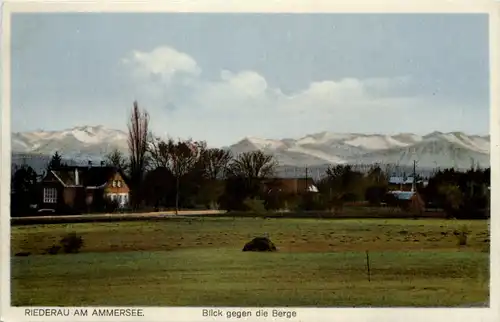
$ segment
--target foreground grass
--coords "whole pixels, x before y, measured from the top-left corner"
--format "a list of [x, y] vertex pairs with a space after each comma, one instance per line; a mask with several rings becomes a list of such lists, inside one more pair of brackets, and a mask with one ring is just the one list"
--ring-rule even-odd
[[[12, 258], [12, 305], [77, 305], [247, 306], [450, 306], [489, 301], [489, 280], [488, 227], [485, 221], [462, 222], [435, 220], [376, 220], [198, 219], [179, 221], [111, 223], [14, 227], [12, 233], [12, 250], [40, 253], [66, 232], [74, 231], [82, 235], [86, 243], [80, 255], [39, 255]], [[276, 253], [243, 253], [240, 248], [251, 238], [267, 232], [280, 250]], [[458, 248], [453, 231], [465, 223], [471, 231], [467, 246]], [[371, 281], [367, 279], [365, 249], [370, 253]]]
[[342, 220], [300, 219], [224, 218], [182, 218], [155, 221], [120, 222], [16, 226], [12, 228], [11, 247], [13, 253], [24, 251], [36, 254], [41, 254], [68, 232], [76, 232], [84, 238], [85, 244], [82, 252], [156, 251], [184, 248], [217, 248], [221, 247], [241, 249], [251, 238], [267, 233], [282, 251], [297, 252], [353, 251], [424, 250], [457, 250], [457, 240], [453, 232], [465, 225], [470, 231], [466, 248], [470, 251], [486, 251], [489, 245], [489, 230], [487, 221], [466, 221], [430, 219], [424, 220], [398, 219], [385, 220], [381, 219]]

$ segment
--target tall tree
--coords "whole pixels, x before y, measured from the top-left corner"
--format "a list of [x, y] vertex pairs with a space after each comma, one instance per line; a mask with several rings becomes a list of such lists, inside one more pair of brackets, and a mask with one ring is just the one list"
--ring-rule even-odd
[[201, 157], [204, 174], [207, 179], [214, 180], [219, 179], [225, 175], [232, 158], [230, 151], [216, 148], [206, 149], [203, 153]]
[[223, 180], [226, 176], [228, 167], [232, 159], [230, 151], [216, 148], [206, 149], [201, 155], [199, 166], [202, 175], [200, 188], [198, 192], [197, 199], [198, 203], [203, 204], [212, 209], [217, 209], [219, 206], [220, 199], [224, 193], [225, 185], [225, 181]]
[[132, 191], [131, 202], [133, 207], [137, 208], [140, 203], [140, 192], [142, 180], [146, 169], [147, 163], [148, 140], [149, 118], [147, 111], [140, 109], [137, 102], [135, 101], [131, 112], [128, 127], [128, 140], [129, 156], [130, 160], [129, 164], [130, 168], [130, 180], [132, 187]]
[[11, 189], [13, 193], [25, 193], [30, 191], [37, 183], [39, 176], [32, 167], [25, 165], [20, 166], [16, 168], [14, 173], [11, 179]]
[[241, 196], [256, 197], [260, 194], [263, 181], [270, 178], [275, 175], [276, 168], [278, 163], [277, 162], [272, 155], [268, 155], [259, 150], [259, 151], [246, 152], [239, 155], [231, 162], [228, 168], [228, 174], [231, 181], [238, 184], [243, 183], [243, 186], [241, 191]]
[[327, 178], [328, 178], [330, 183], [330, 187], [335, 191], [346, 193], [350, 192], [350, 188], [352, 188], [356, 183], [356, 179], [363, 175], [362, 174], [353, 170], [351, 165], [338, 165], [334, 166], [329, 166], [326, 171]]
[[56, 169], [67, 166], [62, 160], [62, 155], [60, 154], [56, 151], [52, 156], [47, 166], [47, 170], [49, 171], [51, 170]]
[[149, 142], [149, 150], [152, 164], [157, 168], [164, 168], [168, 170], [175, 179], [175, 191], [176, 189], [175, 207], [177, 213], [179, 208], [181, 182], [187, 183], [185, 180], [191, 179], [191, 183], [196, 182], [200, 183], [204, 169], [202, 159], [205, 154], [206, 146], [205, 142], [198, 142], [190, 140], [180, 141], [175, 142], [172, 138], [165, 141], [157, 137], [151, 135]]
[[171, 160], [171, 155], [175, 142], [170, 138], [166, 141], [165, 141], [158, 137], [156, 137], [152, 134], [150, 134], [149, 137], [148, 151], [149, 151], [151, 163], [154, 168], [159, 168], [161, 167], [168, 168]]
[[127, 159], [123, 153], [119, 150], [115, 149], [105, 157], [105, 163], [106, 165], [114, 167], [124, 172], [127, 172], [128, 170], [129, 165]]
[[188, 141], [179, 141], [174, 144], [168, 144], [168, 149], [170, 152], [170, 158], [169, 167], [176, 179], [176, 204], [175, 202], [176, 213], [178, 213], [179, 207], [180, 187], [181, 179], [195, 169], [196, 165], [197, 165], [204, 150], [205, 144], [201, 142], [194, 142], [190, 140]]
[[388, 177], [387, 175], [378, 164], [371, 167], [368, 172], [366, 176], [366, 187], [364, 195], [365, 200], [374, 205], [379, 205], [382, 201], [386, 195], [387, 191], [388, 181]]
[[364, 178], [363, 174], [357, 171], [354, 171], [351, 165], [338, 165], [334, 166], [329, 166], [326, 171], [326, 183], [320, 186], [325, 187], [329, 190], [321, 193], [328, 195], [327, 199], [331, 207], [337, 211], [343, 209], [343, 203], [347, 201], [354, 201], [364, 197]]
[[24, 166], [17, 167], [11, 179], [11, 212], [15, 215], [24, 215], [28, 214], [30, 205], [37, 203], [37, 185], [39, 176], [37, 174], [34, 169], [29, 166], [23, 165]]
[[245, 178], [249, 180], [260, 179], [268, 178], [274, 175], [276, 170], [277, 162], [272, 155], [268, 155], [259, 150], [259, 151], [246, 152], [241, 154], [236, 157], [229, 167], [229, 173], [234, 176]]

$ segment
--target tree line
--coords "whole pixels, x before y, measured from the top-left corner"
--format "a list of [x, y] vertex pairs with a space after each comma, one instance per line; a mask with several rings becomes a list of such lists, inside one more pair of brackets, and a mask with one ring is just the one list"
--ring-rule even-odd
[[[400, 206], [388, 192], [390, 188], [388, 173], [378, 165], [373, 165], [368, 172], [359, 172], [350, 165], [332, 165], [327, 168], [324, 177], [313, 184], [318, 190], [311, 191], [306, 188], [293, 194], [281, 188], [282, 180], [276, 177], [277, 160], [261, 151], [255, 151], [232, 155], [230, 151], [217, 148], [208, 148], [204, 141], [163, 139], [151, 133], [149, 126], [150, 116], [134, 102], [128, 124], [128, 155], [116, 149], [105, 157], [105, 164], [119, 169], [125, 176], [130, 190], [129, 207], [132, 211], [170, 209], [190, 209], [261, 210], [329, 211], [341, 213], [346, 204], [359, 202], [373, 206], [391, 205]], [[437, 171], [430, 179], [427, 186], [417, 183], [416, 188], [428, 207], [442, 209], [450, 218], [483, 218], [489, 216], [489, 201], [490, 169], [471, 169], [464, 172], [451, 169]], [[30, 167], [22, 166], [16, 170], [12, 178], [12, 193], [11, 206], [22, 212], [37, 198], [36, 186], [41, 177]], [[47, 166], [47, 170], [64, 167], [61, 155], [56, 152]]]

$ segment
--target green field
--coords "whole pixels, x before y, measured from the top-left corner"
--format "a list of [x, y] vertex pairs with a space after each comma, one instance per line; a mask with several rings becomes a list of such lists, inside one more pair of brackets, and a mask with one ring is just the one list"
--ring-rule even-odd
[[[26, 257], [12, 257], [12, 305], [69, 305], [212, 306], [457, 306], [489, 301], [489, 229], [487, 221], [476, 221], [379, 219], [347, 220], [234, 218], [188, 218], [173, 220], [133, 222], [24, 226], [12, 228], [12, 252], [28, 251], [33, 255]], [[84, 238], [85, 244], [80, 254], [58, 255], [42, 255], [45, 249], [56, 242], [67, 232], [76, 232]], [[279, 249], [276, 253], [241, 253], [242, 246], [252, 238], [267, 233]], [[466, 246], [459, 246], [453, 232], [465, 224], [470, 231]], [[365, 250], [370, 252], [371, 282], [367, 277]]]

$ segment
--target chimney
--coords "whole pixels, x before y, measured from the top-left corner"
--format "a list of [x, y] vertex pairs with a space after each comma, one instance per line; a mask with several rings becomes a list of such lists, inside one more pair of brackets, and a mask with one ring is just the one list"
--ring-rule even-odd
[[79, 173], [77, 168], [75, 168], [75, 185], [79, 185], [80, 184], [79, 180], [80, 182], [79, 177]]
[[105, 161], [101, 161], [100, 163], [101, 167], [104, 167], [105, 165]]

